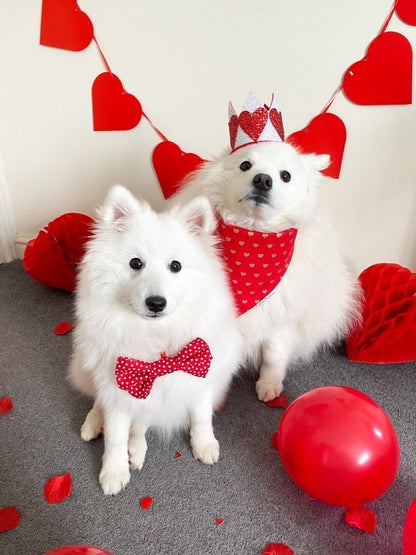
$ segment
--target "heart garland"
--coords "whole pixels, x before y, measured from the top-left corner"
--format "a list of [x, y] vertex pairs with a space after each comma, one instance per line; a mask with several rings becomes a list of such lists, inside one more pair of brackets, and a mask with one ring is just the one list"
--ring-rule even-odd
[[192, 153], [184, 153], [175, 143], [168, 141], [163, 141], [156, 146], [153, 152], [152, 161], [161, 188], [165, 199], [170, 198], [177, 190], [180, 184], [188, 174], [198, 169], [205, 161], [197, 155]]
[[416, 3], [412, 0], [397, 0], [395, 8], [396, 13], [399, 18], [404, 22], [410, 25], [416, 26]]
[[318, 154], [329, 154], [331, 158], [331, 162], [328, 168], [322, 171], [322, 174], [334, 178], [339, 178], [346, 139], [346, 128], [342, 120], [337, 116], [331, 113], [325, 112], [317, 116], [311, 121], [307, 127], [290, 135], [287, 139], [288, 142], [305, 154], [313, 153]]
[[361, 325], [350, 334], [346, 342], [348, 360], [359, 362], [389, 364], [416, 360], [416, 274], [398, 264], [386, 263], [381, 263], [371, 266], [363, 271], [359, 277], [364, 294], [364, 303], [362, 313], [363, 320]]
[[343, 82], [343, 91], [351, 101], [361, 105], [378, 105], [411, 104], [412, 100], [412, 48], [405, 36], [395, 32], [387, 32], [378, 36], [370, 45], [364, 59], [351, 65], [344, 75]]
[[43, 0], [41, 20], [40, 44], [47, 46], [59, 48], [74, 51], [80, 51], [86, 48], [90, 43], [94, 36], [94, 32], [92, 23], [87, 14], [81, 11], [75, 0]]

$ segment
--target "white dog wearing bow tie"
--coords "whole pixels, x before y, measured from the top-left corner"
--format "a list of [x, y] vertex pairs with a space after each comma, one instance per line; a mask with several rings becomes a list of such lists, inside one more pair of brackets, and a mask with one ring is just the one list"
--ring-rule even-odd
[[239, 316], [239, 326], [244, 338], [246, 360], [261, 371], [256, 386], [258, 399], [268, 401], [280, 395], [289, 362], [297, 357], [310, 356], [320, 345], [331, 345], [344, 337], [360, 316], [360, 289], [357, 281], [349, 271], [339, 252], [334, 232], [323, 214], [318, 192], [319, 173], [328, 166], [330, 161], [327, 155], [302, 155], [291, 145], [283, 142], [284, 135], [281, 113], [273, 97], [270, 107], [262, 106], [251, 94], [239, 116], [231, 106], [229, 124], [232, 149], [213, 161], [207, 162], [184, 183], [174, 202], [182, 202], [201, 194], [209, 198], [219, 217], [217, 232], [221, 239], [224, 259]]
[[74, 338], [74, 348], [69, 375], [75, 387], [94, 398], [94, 404], [81, 429], [83, 440], [89, 440], [98, 436], [103, 424], [105, 446], [100, 481], [104, 494], [115, 494], [125, 487], [130, 478], [129, 467], [142, 468], [147, 448], [145, 436], [147, 428], [154, 427], [169, 431], [190, 426], [191, 446], [195, 457], [208, 465], [217, 462], [220, 448], [213, 432], [212, 415], [215, 408], [223, 401], [234, 373], [238, 370], [242, 348], [226, 276], [216, 251], [212, 235], [216, 221], [208, 200], [200, 197], [182, 208], [175, 207], [165, 213], [155, 214], [146, 203], [137, 201], [124, 187], [116, 186], [110, 192], [98, 215], [94, 237], [89, 242], [80, 268], [76, 297], [76, 324]]

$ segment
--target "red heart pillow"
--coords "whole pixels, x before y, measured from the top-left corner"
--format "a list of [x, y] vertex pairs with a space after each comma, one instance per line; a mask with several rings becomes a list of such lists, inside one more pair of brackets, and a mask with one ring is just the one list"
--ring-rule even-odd
[[168, 141], [163, 141], [154, 148], [152, 159], [154, 168], [165, 199], [167, 199], [175, 193], [179, 186], [186, 176], [200, 167], [205, 161], [196, 154], [183, 152], [175, 143]]
[[85, 245], [91, 234], [94, 220], [86, 215], [75, 213], [68, 213], [57, 218], [48, 224], [45, 229], [40, 231], [37, 237], [29, 242], [25, 250], [23, 260], [23, 267], [32, 278], [46, 285], [72, 292], [75, 290], [77, 266], [85, 251]]
[[329, 154], [331, 159], [330, 165], [321, 173], [333, 178], [339, 178], [346, 139], [346, 129], [342, 120], [337, 116], [331, 113], [325, 112], [317, 116], [303, 129], [292, 134], [287, 138], [287, 142], [291, 144], [305, 154], [311, 153], [320, 154]]
[[359, 278], [364, 292], [363, 318], [362, 325], [353, 331], [347, 339], [347, 356], [351, 361], [374, 363], [397, 363], [416, 360], [416, 274], [397, 264], [381, 263], [371, 266], [362, 272]]

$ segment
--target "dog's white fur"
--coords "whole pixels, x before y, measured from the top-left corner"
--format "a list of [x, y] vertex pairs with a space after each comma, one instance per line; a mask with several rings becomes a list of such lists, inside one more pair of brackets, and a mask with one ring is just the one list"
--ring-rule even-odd
[[[201, 169], [192, 174], [174, 198], [174, 202], [184, 202], [195, 196], [203, 194], [209, 198], [213, 206], [226, 223], [264, 232], [277, 232], [293, 227], [298, 229], [293, 258], [285, 275], [270, 299], [239, 317], [239, 325], [244, 337], [246, 360], [260, 368], [260, 376], [256, 386], [258, 398], [264, 401], [271, 400], [281, 393], [288, 363], [295, 357], [311, 355], [319, 345], [331, 344], [344, 337], [349, 329], [359, 317], [360, 303], [360, 291], [357, 280], [353, 278], [339, 252], [334, 232], [322, 212], [319, 200], [318, 184], [321, 171], [329, 165], [329, 155], [302, 155], [289, 144], [282, 142], [267, 142], [247, 145], [231, 153], [228, 151], [214, 161], [205, 163]], [[253, 177], [263, 173], [272, 179], [272, 187], [261, 196], [253, 184]], [[240, 165], [247, 160], [253, 167], [242, 172]], [[287, 175], [281, 172], [289, 172], [291, 179], [287, 182]]]
[[[213, 432], [212, 419], [213, 410], [223, 400], [233, 375], [238, 369], [241, 353], [241, 341], [234, 314], [234, 306], [222, 265], [218, 257], [212, 232], [217, 224], [209, 201], [199, 197], [186, 206], [176, 207], [157, 215], [145, 202], [136, 200], [123, 186], [114, 186], [98, 214], [94, 237], [88, 242], [87, 250], [80, 267], [76, 296], [76, 324], [74, 332], [74, 347], [69, 374], [74, 387], [94, 398], [94, 404], [81, 429], [82, 439], [89, 440], [98, 436], [103, 423], [105, 447], [99, 480], [105, 494], [116, 494], [130, 481], [129, 462], [132, 468], [142, 468], [147, 448], [145, 433], [150, 426], [166, 431], [189, 427], [193, 455], [204, 463], [212, 464], [219, 459], [219, 446]], [[119, 355], [150, 361], [158, 360], [163, 352], [172, 357], [197, 336], [208, 342], [213, 358], [209, 371], [204, 379], [179, 371], [157, 378], [147, 399], [137, 399], [117, 387], [115, 376], [116, 359]], [[144, 301], [151, 295], [163, 296], [167, 301], [166, 308], [155, 317]], [[141, 270], [133, 270], [128, 263], [137, 256], [144, 263]], [[181, 262], [182, 270], [176, 274], [169, 269], [173, 260]]]

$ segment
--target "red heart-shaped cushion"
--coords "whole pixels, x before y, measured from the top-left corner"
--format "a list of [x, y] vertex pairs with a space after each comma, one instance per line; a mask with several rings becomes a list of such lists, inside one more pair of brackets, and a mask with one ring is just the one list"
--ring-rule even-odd
[[139, 123], [142, 116], [142, 108], [140, 103], [137, 98], [125, 91], [120, 80], [115, 74], [108, 72], [104, 72], [97, 77], [94, 82], [92, 88], [93, 115], [94, 131], [125, 130], [134, 128]]
[[364, 292], [363, 319], [362, 324], [350, 334], [346, 341], [348, 358], [352, 361], [374, 363], [397, 363], [416, 360], [416, 274], [398, 264], [380, 263], [369, 267], [362, 272], [359, 278]]
[[260, 107], [253, 112], [243, 111], [239, 116], [239, 123], [242, 130], [251, 138], [255, 141], [257, 141], [266, 125], [268, 117], [268, 111], [264, 108]]
[[79, 51], [85, 49], [90, 43], [93, 38], [94, 34], [93, 26], [91, 21], [85, 13], [81, 11], [75, 0], [43, 0], [41, 20], [40, 44], [74, 51]]
[[343, 82], [343, 91], [351, 101], [361, 105], [375, 105], [408, 104], [412, 103], [412, 48], [405, 36], [395, 32], [386, 32], [378, 36], [370, 45], [364, 59], [351, 65], [344, 75]]
[[25, 250], [23, 260], [23, 267], [30, 276], [44, 284], [71, 292], [75, 290], [77, 266], [85, 251], [85, 245], [91, 234], [91, 227], [95, 220], [86, 215], [75, 213], [68, 213], [57, 218], [48, 224], [45, 229], [40, 231], [37, 237], [29, 242]]
[[416, 4], [414, 0], [397, 0], [395, 7], [395, 11], [399, 18], [406, 23], [410, 25], [416, 25]]
[[346, 139], [346, 128], [342, 120], [337, 116], [331, 113], [325, 112], [315, 117], [305, 128], [290, 135], [286, 140], [304, 154], [314, 153], [317, 154], [329, 154], [331, 159], [330, 165], [321, 173], [327, 176], [334, 178], [339, 178]]
[[163, 141], [154, 148], [152, 159], [154, 168], [165, 199], [167, 199], [175, 193], [181, 183], [187, 175], [196, 170], [206, 161], [201, 158], [197, 155], [192, 153], [184, 153], [175, 143], [168, 141]]

